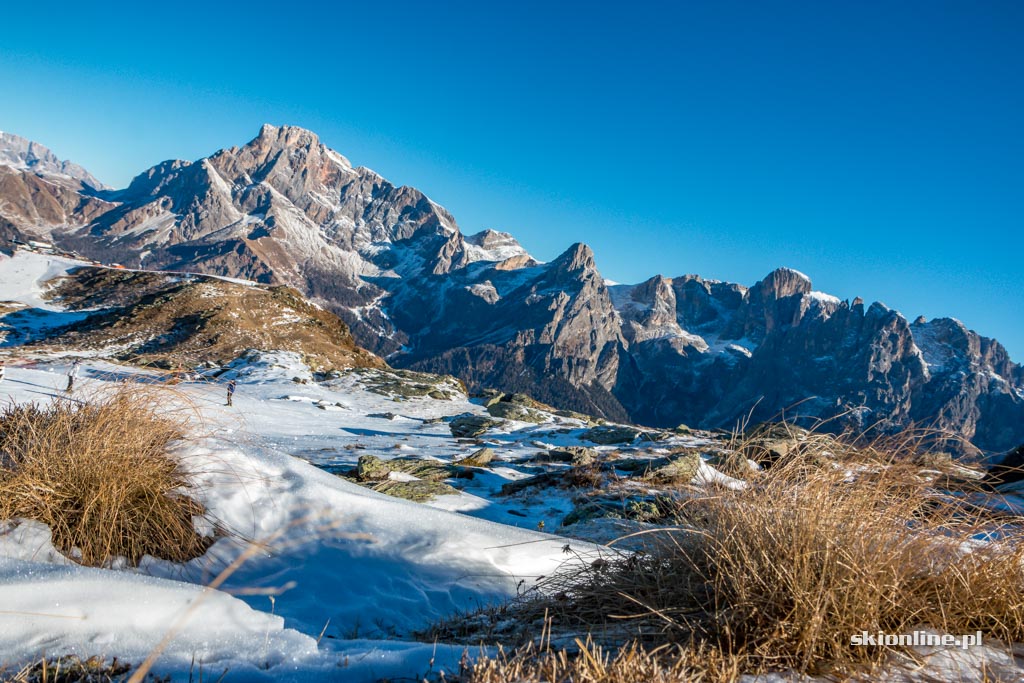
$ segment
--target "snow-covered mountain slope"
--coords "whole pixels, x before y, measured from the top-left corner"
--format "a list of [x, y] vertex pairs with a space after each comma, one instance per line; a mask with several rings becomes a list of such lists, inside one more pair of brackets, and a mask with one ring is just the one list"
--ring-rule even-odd
[[[365, 640], [409, 635], [451, 613], [515, 594], [518, 584], [550, 572], [565, 561], [564, 540], [374, 493], [295, 458], [289, 452], [315, 452], [329, 444], [335, 448], [367, 439], [359, 425], [380, 423], [366, 414], [395, 404], [392, 400], [362, 391], [304, 387], [305, 396], [347, 402], [347, 415], [321, 410], [312, 402], [282, 398], [295, 386], [291, 377], [308, 372], [296, 355], [284, 353], [257, 361], [256, 372], [237, 373], [241, 385], [233, 409], [222, 407], [223, 389], [206, 383], [178, 385], [168, 401], [185, 400], [201, 409], [203, 438], [183, 446], [179, 454], [193, 470], [203, 502], [212, 518], [241, 537], [268, 545], [192, 610], [204, 584], [247, 546], [240, 538], [221, 538], [205, 556], [185, 566], [149, 559], [136, 572], [87, 569], [69, 565], [49, 544], [49, 533], [34, 524], [23, 524], [3, 538], [0, 585], [7, 609], [36, 614], [0, 631], [0, 648], [6, 663], [57, 651], [141, 660], [181, 617], [184, 626], [164, 655], [161, 670], [186, 671], [193, 656], [209, 665], [245, 672], [265, 667], [269, 678], [316, 677], [336, 669], [344, 661], [368, 657], [369, 662], [353, 666], [352, 680], [376, 680], [370, 676], [394, 675], [394, 666], [408, 675], [427, 670], [429, 655], [420, 645], [392, 641], [376, 645]], [[55, 399], [67, 358], [18, 362], [0, 387], [6, 401], [22, 402]], [[124, 379], [146, 382], [149, 375], [89, 360], [83, 373], [85, 393]], [[418, 433], [419, 419], [389, 426], [389, 450], [397, 439], [426, 444], [438, 440], [444, 424], [427, 434]], [[461, 653], [453, 650], [439, 660], [452, 667]], [[328, 636], [318, 651], [315, 640], [329, 622]], [[237, 593], [254, 608], [277, 616], [254, 612], [231, 593]], [[440, 411], [472, 407], [445, 403]], [[272, 604], [265, 595], [282, 588]]]
[[[118, 561], [104, 570], [77, 566], [55, 549], [46, 526], [27, 520], [0, 520], [0, 589], [6, 616], [0, 614], [0, 664], [15, 666], [40, 657], [73, 653], [138, 663], [163, 643], [154, 672], [193, 681], [197, 667], [242, 680], [365, 682], [422, 678], [427, 672], [456, 671], [465, 647], [421, 641], [420, 630], [452, 615], [515, 596], [569, 563], [589, 563], [609, 551], [591, 543], [649, 527], [644, 503], [697, 488], [745, 488], [748, 484], [715, 468], [726, 438], [703, 432], [643, 430], [624, 425], [603, 424], [518, 396], [491, 394], [469, 399], [457, 380], [376, 367], [315, 374], [298, 351], [249, 351], [228, 362], [182, 374], [109, 362], [110, 349], [43, 348], [5, 341], [0, 350], [8, 369], [0, 385], [0, 404], [80, 400], [126, 384], [155, 391], [166, 411], [189, 416], [191, 429], [173, 451], [187, 468], [206, 515], [196, 525], [224, 530], [204, 555], [183, 565], [146, 556], [136, 569]], [[64, 306], [84, 303], [76, 296], [55, 302], [49, 282], [81, 264], [71, 259], [21, 252], [16, 258], [0, 258], [0, 288], [9, 307], [37, 309], [43, 321], [69, 314]], [[442, 470], [445, 483], [422, 504], [381, 493], [386, 485], [424, 482], [424, 468]], [[73, 357], [85, 359], [73, 398], [62, 392]], [[589, 266], [581, 248], [555, 272], [571, 273]], [[238, 557], [250, 557], [216, 589], [204, 588]], [[385, 465], [385, 476], [359, 478], [360, 467]], [[232, 406], [225, 405], [227, 381], [237, 383]], [[658, 484], [666, 466], [674, 478]], [[495, 276], [497, 292], [511, 285]], [[17, 318], [13, 338], [25, 337]], [[526, 281], [544, 292], [542, 279]]]
[[[302, 128], [267, 125], [246, 145], [224, 149], [197, 161], [166, 161], [141, 174], [124, 190], [98, 192], [0, 165], [0, 239], [45, 239], [103, 261], [161, 269], [195, 271], [292, 286], [345, 319], [358, 343], [398, 366], [457, 375], [473, 388], [488, 386], [527, 393], [560, 406], [658, 426], [689, 424], [728, 429], [748, 414], [759, 420], [786, 413], [831, 421], [836, 428], [873, 426], [882, 432], [923, 425], [953, 432], [987, 452], [1005, 451], [1024, 441], [1024, 370], [994, 341], [967, 330], [962, 342], [931, 344], [931, 329], [946, 329], [943, 320], [911, 325], [899, 312], [814, 291], [807, 275], [782, 267], [751, 286], [704, 280], [698, 276], [656, 277], [641, 284], [607, 286], [588, 247], [576, 244], [550, 263], [537, 262], [508, 234], [490, 230], [464, 237], [451, 214], [414, 188], [396, 186], [323, 145], [315, 134]], [[22, 159], [26, 153], [20, 145], [9, 145], [8, 157]]]
[[0, 164], [18, 170], [25, 170], [41, 176], [61, 176], [81, 183], [97, 190], [109, 189], [82, 167], [72, 162], [59, 159], [51, 150], [37, 143], [7, 132], [0, 131]]
[[866, 308], [861, 300], [845, 301], [814, 290], [807, 275], [781, 268], [750, 288], [704, 280], [697, 276], [669, 279], [657, 277], [641, 285], [612, 287], [613, 299], [630, 343], [631, 373], [620, 373], [619, 396], [634, 419], [651, 424], [671, 424], [680, 419], [692, 424], [729, 425], [746, 418], [755, 421], [780, 417], [834, 420], [832, 428], [896, 430], [911, 425], [938, 429], [964, 437], [986, 451], [1003, 451], [1024, 440], [1020, 419], [1024, 414], [1024, 368], [1012, 362], [1000, 343], [981, 336], [950, 319], [908, 321], [899, 313], [878, 302]]
[[[315, 378], [300, 352], [246, 352], [229, 364], [210, 367], [203, 377], [135, 368], [102, 360], [111, 350], [93, 347], [85, 357], [75, 399], [131, 382], [157, 389], [168, 411], [187, 411], [195, 429], [174, 452], [187, 466], [210, 523], [228, 531], [202, 557], [183, 565], [146, 557], [138, 568], [88, 569], [74, 565], [52, 546], [48, 530], [36, 522], [11, 520], [0, 538], [0, 589], [7, 611], [23, 615], [0, 631], [0, 661], [10, 666], [47, 654], [117, 657], [137, 664], [167, 636], [168, 648], [158, 659], [157, 672], [186, 677], [194, 661], [253, 680], [371, 680], [456, 668], [463, 648], [416, 643], [415, 632], [453, 614], [511, 597], [568, 562], [588, 561], [598, 549], [586, 542], [536, 532], [546, 522], [552, 529], [575, 508], [570, 488], [503, 495], [502, 485], [523, 480], [544, 467], [534, 462], [539, 448], [592, 446], [596, 452], [613, 448], [585, 441], [590, 426], [579, 416], [560, 417], [533, 407], [514, 414], [532, 421], [494, 420], [493, 409], [467, 399], [456, 380], [397, 374], [385, 368], [358, 368]], [[484, 442], [505, 462], [487, 468], [425, 504], [394, 498], [331, 473], [353, 467], [366, 455], [388, 462], [413, 456], [446, 466], [480, 450], [480, 442], [454, 437], [453, 417], [469, 415], [493, 420]], [[9, 366], [0, 387], [4, 404], [59, 401], [72, 358], [67, 347], [42, 349], [8, 341], [0, 351]], [[68, 315], [63, 305], [82, 303], [74, 296], [55, 302], [49, 282], [82, 265], [68, 258], [23, 253], [0, 260], [0, 285], [8, 306], [36, 310], [40, 319]], [[215, 591], [201, 588], [235, 559], [255, 547], [257, 551]], [[636, 452], [655, 459], [671, 446], [706, 443], [701, 438], [671, 435], [655, 454], [639, 439]], [[705, 465], [701, 482], [735, 482]], [[232, 407], [223, 405], [227, 380], [238, 382]], [[16, 340], [24, 337], [19, 317], [10, 324]], [[130, 279], [132, 272], [109, 271]], [[614, 448], [631, 452], [629, 443]]]

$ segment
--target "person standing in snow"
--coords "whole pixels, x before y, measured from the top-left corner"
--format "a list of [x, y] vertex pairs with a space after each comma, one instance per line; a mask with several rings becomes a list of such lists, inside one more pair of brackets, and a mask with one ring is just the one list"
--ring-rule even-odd
[[67, 375], [68, 379], [68, 383], [64, 393], [72, 394], [75, 380], [79, 373], [81, 364], [81, 359], [76, 359], [69, 370]]
[[0, 360], [0, 382], [2, 382], [5, 377], [6, 369], [6, 360]]
[[228, 382], [227, 387], [227, 401], [226, 406], [233, 406], [233, 396], [235, 391], [236, 385], [236, 381], [233, 379]]

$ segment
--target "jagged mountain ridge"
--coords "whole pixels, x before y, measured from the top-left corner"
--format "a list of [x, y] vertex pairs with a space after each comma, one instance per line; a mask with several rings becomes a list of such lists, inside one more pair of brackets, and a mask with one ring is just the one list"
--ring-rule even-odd
[[78, 181], [97, 190], [110, 189], [82, 167], [72, 162], [60, 159], [48, 148], [38, 143], [7, 132], [0, 131], [0, 165], [48, 176], [62, 176], [74, 181]]
[[83, 168], [71, 162], [62, 160], [47, 148], [37, 143], [7, 132], [0, 132], [0, 242], [46, 235], [55, 226], [84, 224], [103, 214], [112, 207], [97, 195], [97, 191], [109, 189]]
[[[726, 428], [748, 415], [764, 420], [791, 406], [790, 416], [843, 417], [835, 423], [892, 429], [921, 423], [954, 430], [987, 451], [1007, 450], [1024, 440], [1024, 372], [996, 341], [984, 338], [951, 319], [913, 322], [881, 304], [849, 303], [813, 291], [808, 277], [783, 267], [749, 288], [690, 275], [674, 278], [655, 277], [637, 285], [607, 286], [588, 247], [577, 243], [550, 263], [538, 263], [509, 234], [490, 231], [464, 237], [451, 214], [412, 187], [396, 187], [371, 170], [353, 165], [304, 128], [266, 126], [247, 145], [225, 149], [195, 162], [166, 161], [139, 175], [122, 191], [99, 190], [81, 183], [70, 202], [65, 185], [48, 185], [12, 204], [0, 188], [0, 214], [10, 225], [98, 259], [154, 268], [205, 272], [293, 286], [331, 308], [347, 322], [359, 343], [399, 366], [455, 374], [471, 385], [527, 392], [556, 405], [659, 426], [681, 423]], [[11, 208], [52, 204], [72, 207], [62, 212]]]

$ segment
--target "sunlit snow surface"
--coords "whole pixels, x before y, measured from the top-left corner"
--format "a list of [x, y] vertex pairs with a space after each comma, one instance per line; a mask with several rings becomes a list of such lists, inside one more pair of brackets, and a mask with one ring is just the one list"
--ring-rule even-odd
[[[330, 453], [356, 441], [366, 447], [352, 453], [376, 452], [383, 457], [415, 453], [454, 454], [460, 451], [443, 423], [424, 429], [421, 418], [367, 418], [387, 408], [429, 416], [481, 409], [466, 402], [422, 400], [419, 407], [357, 389], [343, 379], [333, 387], [295, 385], [291, 378], [303, 374], [294, 355], [269, 356], [263, 367], [244, 367], [232, 409], [224, 406], [222, 387], [203, 383], [177, 385], [181, 396], [168, 403], [168, 410], [197, 410], [196, 429], [203, 439], [180, 447], [180, 456], [195, 473], [200, 498], [217, 522], [244, 538], [268, 543], [268, 552], [260, 552], [196, 608], [162, 660], [163, 670], [179, 670], [195, 659], [232, 666], [269, 666], [279, 678], [284, 670], [319, 671], [348, 659], [347, 676], [364, 666], [367, 678], [424, 672], [431, 653], [417, 645], [401, 645], [417, 630], [446, 615], [510, 596], [565, 562], [564, 539], [377, 494], [319, 469], [289, 454]], [[195, 602], [204, 584], [244, 550], [246, 544], [224, 537], [204, 557], [184, 566], [147, 558], [139, 570], [91, 570], [70, 565], [52, 549], [46, 529], [24, 523], [1, 538], [0, 548], [8, 557], [0, 567], [0, 591], [6, 612], [0, 614], [0, 651], [7, 659], [59, 652], [140, 657], [158, 642], [185, 606]], [[48, 401], [59, 394], [68, 360], [33, 360], [10, 368], [0, 390], [3, 401]], [[129, 375], [144, 380], [145, 374], [100, 362], [87, 362], [79, 396]], [[486, 509], [485, 499], [464, 495], [440, 500], [439, 508]], [[311, 400], [294, 400], [296, 395], [345, 404], [348, 410], [324, 411]], [[442, 649], [438, 662], [456, 663], [462, 648]], [[394, 639], [376, 652], [365, 639]], [[328, 626], [318, 651], [314, 639]], [[263, 593], [282, 591], [273, 601]], [[572, 543], [585, 553], [586, 543]]]
[[[214, 520], [232, 535], [218, 540], [205, 556], [183, 566], [147, 557], [138, 568], [91, 569], [72, 564], [50, 545], [48, 529], [35, 522], [0, 523], [0, 662], [10, 665], [54, 654], [99, 655], [137, 662], [168, 638], [155, 670], [183, 681], [200, 661], [207, 673], [229, 670], [228, 680], [318, 680], [373, 681], [385, 678], [415, 680], [429, 672], [456, 669], [464, 647], [416, 643], [414, 632], [449, 614], [511, 597], [564, 564], [599, 553], [596, 545], [534, 531], [542, 521], [552, 529], [573, 506], [565, 492], [541, 490], [532, 496], [503, 498], [494, 495], [504, 482], [529, 475], [520, 463], [544, 447], [577, 444], [583, 425], [567, 419], [561, 425], [508, 422], [483, 437], [504, 462], [478, 474], [459, 495], [443, 496], [426, 505], [377, 494], [314, 466], [353, 465], [362, 453], [385, 458], [414, 455], [450, 462], [474, 452], [480, 445], [453, 439], [447, 423], [429, 420], [469, 412], [484, 414], [483, 408], [463, 397], [452, 400], [417, 398], [401, 401], [367, 391], [358, 372], [317, 384], [295, 353], [251, 354], [214, 382], [187, 382], [174, 386], [165, 407], [190, 415], [195, 436], [177, 450], [195, 477], [196, 493]], [[8, 376], [0, 385], [0, 403], [48, 402], [61, 395], [71, 355], [32, 355], [9, 345], [0, 350], [8, 360]], [[0, 301], [15, 301], [38, 312], [39, 319], [67, 315], [44, 300], [42, 282], [76, 264], [51, 257], [22, 255], [15, 259], [0, 258]], [[156, 383], [158, 374], [86, 358], [76, 398], [122, 381]], [[226, 566], [253, 545], [265, 544], [215, 591], [203, 588]], [[729, 486], [732, 481], [705, 465], [700, 478]], [[226, 407], [223, 380], [238, 381], [233, 407]], [[946, 655], [931, 668], [941, 674], [955, 666]]]

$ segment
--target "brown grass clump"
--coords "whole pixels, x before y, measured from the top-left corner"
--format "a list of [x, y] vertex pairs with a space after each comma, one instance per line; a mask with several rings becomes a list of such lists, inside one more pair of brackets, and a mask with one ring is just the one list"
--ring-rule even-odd
[[594, 634], [602, 643], [618, 645], [636, 640], [652, 651], [678, 643], [730, 654], [743, 662], [746, 673], [792, 669], [811, 673], [840, 672], [883, 661], [894, 648], [852, 646], [849, 638], [860, 632], [898, 634], [929, 627], [941, 633], [960, 634], [982, 631], [987, 640], [1024, 641], [1024, 533], [1019, 520], [999, 519], [966, 503], [966, 497], [941, 488], [903, 453], [892, 453], [884, 460], [876, 448], [858, 458], [856, 448], [837, 449], [832, 437], [818, 440], [830, 449], [778, 459], [770, 469], [751, 478], [746, 491], [716, 490], [681, 500], [675, 513], [676, 527], [651, 531], [647, 552], [604, 559], [543, 580], [536, 594], [509, 607], [517, 623], [539, 623], [550, 616], [555, 632]]
[[510, 654], [500, 651], [496, 657], [483, 657], [464, 665], [463, 671], [450, 681], [454, 683], [542, 683], [726, 683], [738, 680], [742, 669], [738, 658], [705, 648], [667, 647], [654, 654], [634, 643], [618, 649], [614, 655], [592, 642], [577, 641], [575, 647], [559, 649], [543, 648], [530, 644]]
[[8, 675], [0, 671], [0, 681], [7, 683], [113, 683], [124, 680], [131, 669], [130, 665], [120, 662], [115, 657], [110, 663], [98, 657], [83, 659], [74, 655], [55, 658], [44, 658]]
[[127, 385], [82, 402], [61, 398], [48, 405], [26, 404], [9, 406], [0, 411], [0, 519], [28, 518], [50, 527], [54, 546], [83, 565], [102, 566], [121, 556], [134, 565], [146, 554], [180, 563], [201, 555], [212, 541], [196, 533], [193, 517], [204, 513], [203, 506], [187, 495], [189, 480], [179, 461], [167, 453], [170, 445], [184, 434], [184, 422], [163, 412], [154, 391]]

